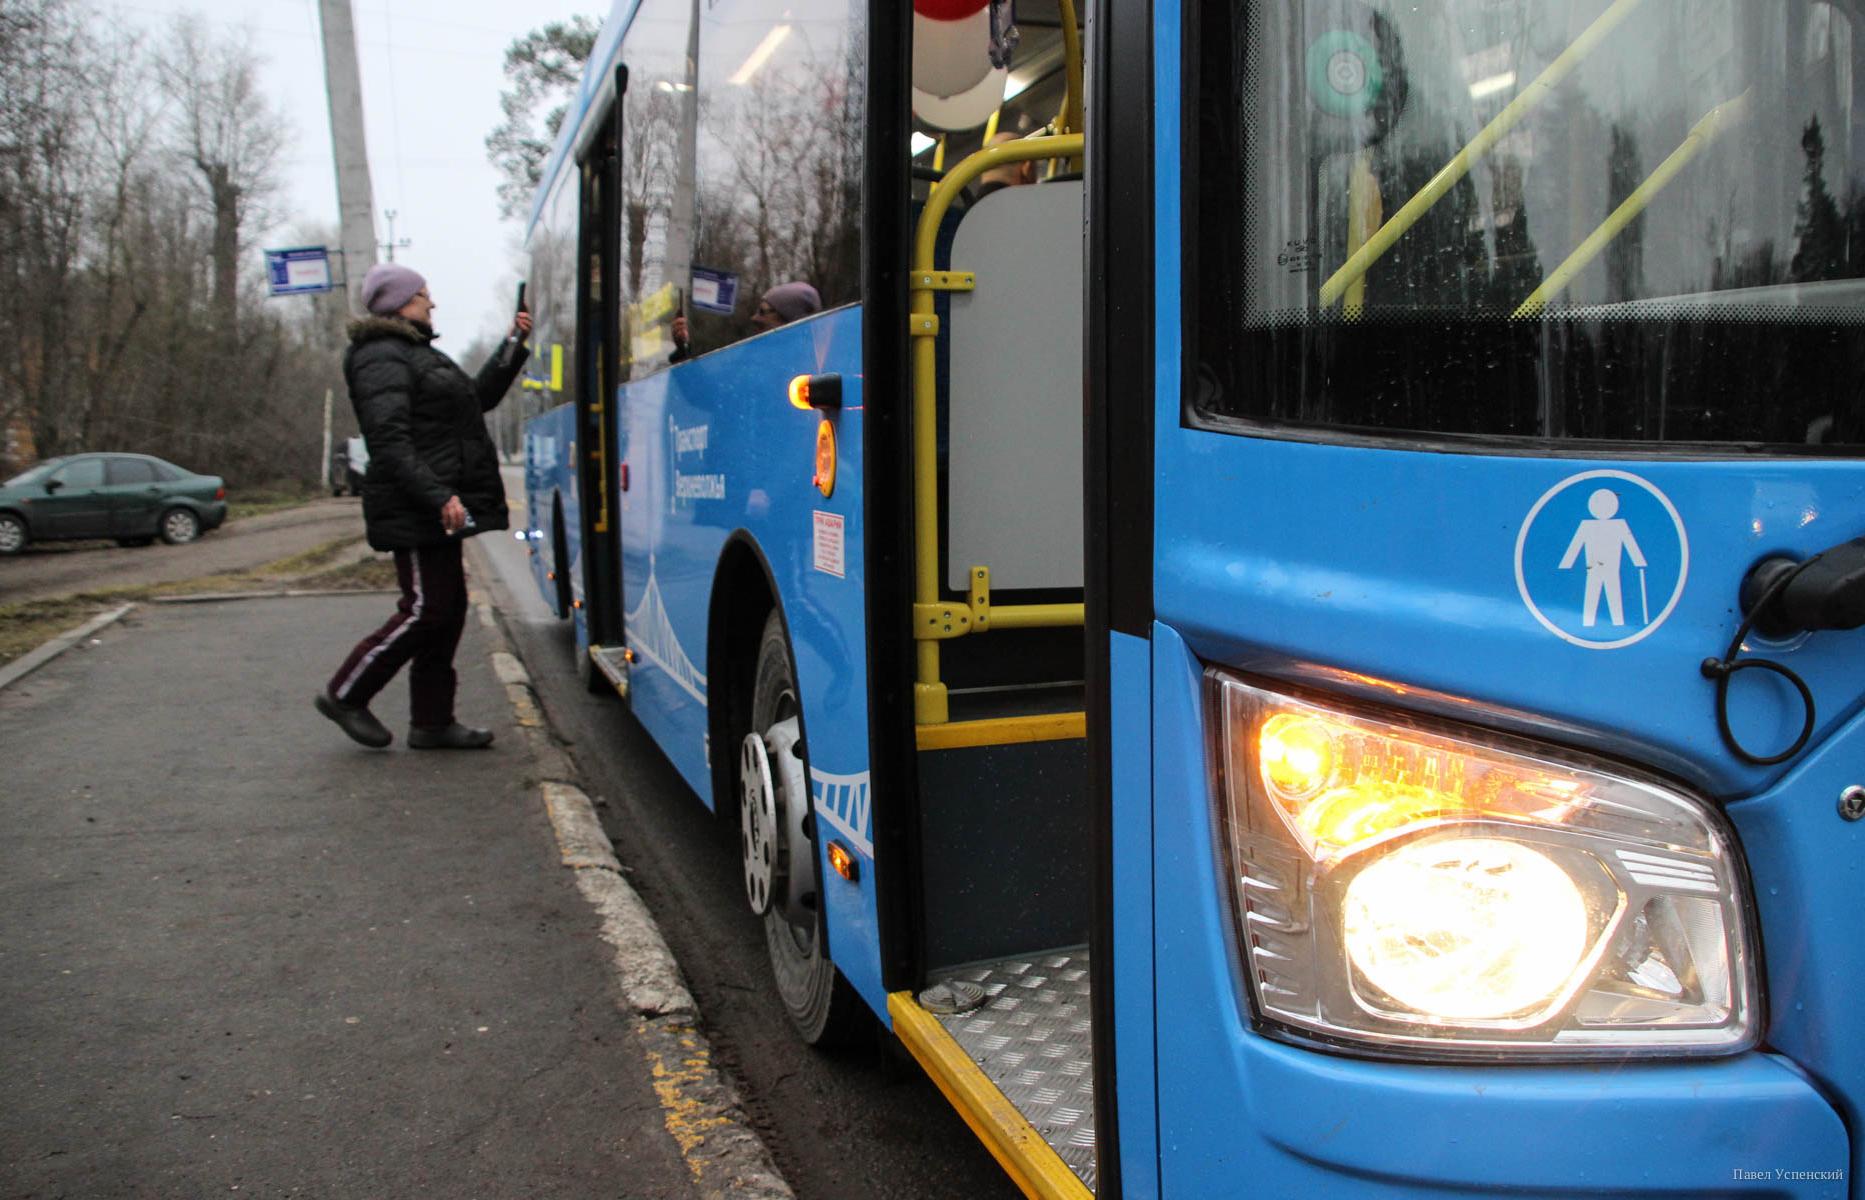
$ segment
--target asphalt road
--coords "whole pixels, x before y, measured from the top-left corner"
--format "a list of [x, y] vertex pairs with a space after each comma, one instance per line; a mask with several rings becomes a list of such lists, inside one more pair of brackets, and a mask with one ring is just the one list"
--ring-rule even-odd
[[403, 748], [408, 689], [399, 678], [374, 705], [399, 738], [391, 751], [362, 751], [310, 709], [311, 694], [351, 640], [383, 619], [391, 601], [376, 595], [144, 607], [0, 693], [0, 1197], [266, 1196], [696, 1200], [700, 1193], [673, 1139], [592, 913], [562, 861], [533, 783], [535, 767], [489, 659], [486, 632], [470, 619], [460, 651], [461, 709], [499, 735], [490, 751], [422, 753]]
[[151, 546], [122, 548], [103, 542], [30, 544], [18, 557], [0, 558], [0, 603], [14, 603], [80, 592], [90, 588], [159, 584], [247, 569], [313, 549], [344, 536], [364, 536], [359, 498], [322, 498], [305, 505], [230, 522], [188, 545], [170, 546], [158, 541]]
[[[496, 567], [495, 596], [555, 729], [565, 737], [631, 882], [654, 913], [698, 1001], [718, 1063], [736, 1076], [752, 1120], [801, 1200], [1009, 1200], [1019, 1193], [943, 1097], [879, 1024], [858, 1045], [829, 1051], [816, 1051], [798, 1042], [772, 989], [762, 932], [743, 901], [736, 826], [712, 817], [617, 698], [589, 696], [575, 675], [570, 625], [550, 616], [529, 576], [525, 547], [507, 534], [475, 539]], [[515, 527], [521, 525], [522, 473], [506, 469]]]

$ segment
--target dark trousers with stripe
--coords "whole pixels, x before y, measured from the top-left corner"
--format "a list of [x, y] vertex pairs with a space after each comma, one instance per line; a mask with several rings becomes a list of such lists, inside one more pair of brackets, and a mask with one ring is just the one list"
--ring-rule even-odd
[[464, 626], [468, 604], [460, 538], [443, 544], [393, 552], [402, 595], [393, 618], [356, 645], [327, 686], [331, 697], [348, 706], [366, 706], [404, 664], [408, 663], [412, 725], [422, 727], [443, 727], [453, 722], [456, 676], [452, 663]]

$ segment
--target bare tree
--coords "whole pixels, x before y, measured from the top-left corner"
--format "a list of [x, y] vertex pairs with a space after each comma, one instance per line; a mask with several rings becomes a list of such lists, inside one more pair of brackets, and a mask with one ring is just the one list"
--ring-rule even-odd
[[0, 471], [43, 457], [84, 450], [138, 449], [222, 474], [239, 483], [316, 475], [324, 389], [338, 385], [336, 317], [300, 300], [264, 303], [258, 262], [243, 253], [265, 228], [284, 125], [257, 87], [258, 63], [240, 40], [218, 40], [197, 23], [178, 28], [154, 57], [135, 35], [98, 20], [82, 0], [0, 0], [0, 267], [0, 430]]
[[157, 62], [163, 90], [169, 100], [175, 150], [194, 170], [198, 193], [211, 223], [211, 309], [216, 325], [231, 342], [236, 325], [239, 256], [242, 233], [264, 220], [266, 205], [276, 189], [276, 172], [289, 129], [284, 117], [258, 87], [254, 53], [245, 34], [222, 40], [211, 37], [199, 17], [178, 17]]

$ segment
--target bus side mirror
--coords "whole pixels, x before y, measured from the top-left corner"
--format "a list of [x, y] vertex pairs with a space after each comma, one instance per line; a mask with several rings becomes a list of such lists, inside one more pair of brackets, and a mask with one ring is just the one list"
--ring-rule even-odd
[[[1740, 591], [1743, 613], [1754, 612], [1756, 629], [1768, 637], [1782, 638], [1802, 631], [1854, 629], [1865, 623], [1865, 537], [1830, 548], [1805, 565], [1781, 556], [1765, 558], [1750, 570]], [[1758, 613], [1753, 610], [1782, 579], [1792, 573], [1792, 578]]]
[[50, 479], [45, 482], [44, 487], [44, 491], [49, 494], [55, 493], [65, 485], [61, 479]]

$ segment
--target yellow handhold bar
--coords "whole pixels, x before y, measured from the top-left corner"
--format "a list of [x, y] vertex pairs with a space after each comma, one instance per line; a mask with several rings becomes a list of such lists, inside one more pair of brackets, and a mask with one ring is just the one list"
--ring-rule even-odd
[[1083, 61], [1074, 0], [1060, 0], [1059, 14], [1063, 38], [1066, 88], [1063, 105], [1058, 115], [1059, 133], [1082, 133], [1085, 127], [1083, 120]]
[[1643, 0], [1617, 0], [1454, 157], [1323, 284], [1318, 298], [1324, 310], [1339, 301], [1350, 285], [1363, 276], [1439, 199], [1468, 174], [1469, 170], [1537, 106], [1606, 38], [1641, 4]]
[[[1084, 136], [1075, 134], [1033, 137], [981, 149], [958, 163], [933, 188], [919, 220], [910, 275], [910, 331], [913, 336], [914, 497], [915, 505], [915, 604], [931, 606], [940, 602], [938, 573], [937, 400], [935, 293], [939, 288], [921, 281], [935, 274], [937, 232], [954, 199], [968, 184], [990, 169], [1009, 163], [1081, 156], [1084, 149]], [[939, 678], [939, 650], [937, 640], [924, 639], [917, 644], [916, 723], [943, 723], [947, 718], [945, 689]], [[989, 621], [994, 628], [1015, 627], [1018, 607], [1073, 610], [1073, 620], [1061, 620], [1062, 613], [1044, 611], [1041, 616], [1049, 619], [1025, 624], [1080, 624], [1082, 605], [993, 606]]]
[[1545, 309], [1547, 302], [1557, 295], [1606, 248], [1697, 155], [1744, 116], [1753, 89], [1709, 111], [1691, 130], [1685, 139], [1569, 257], [1558, 266], [1512, 315], [1515, 319], [1537, 316]]

